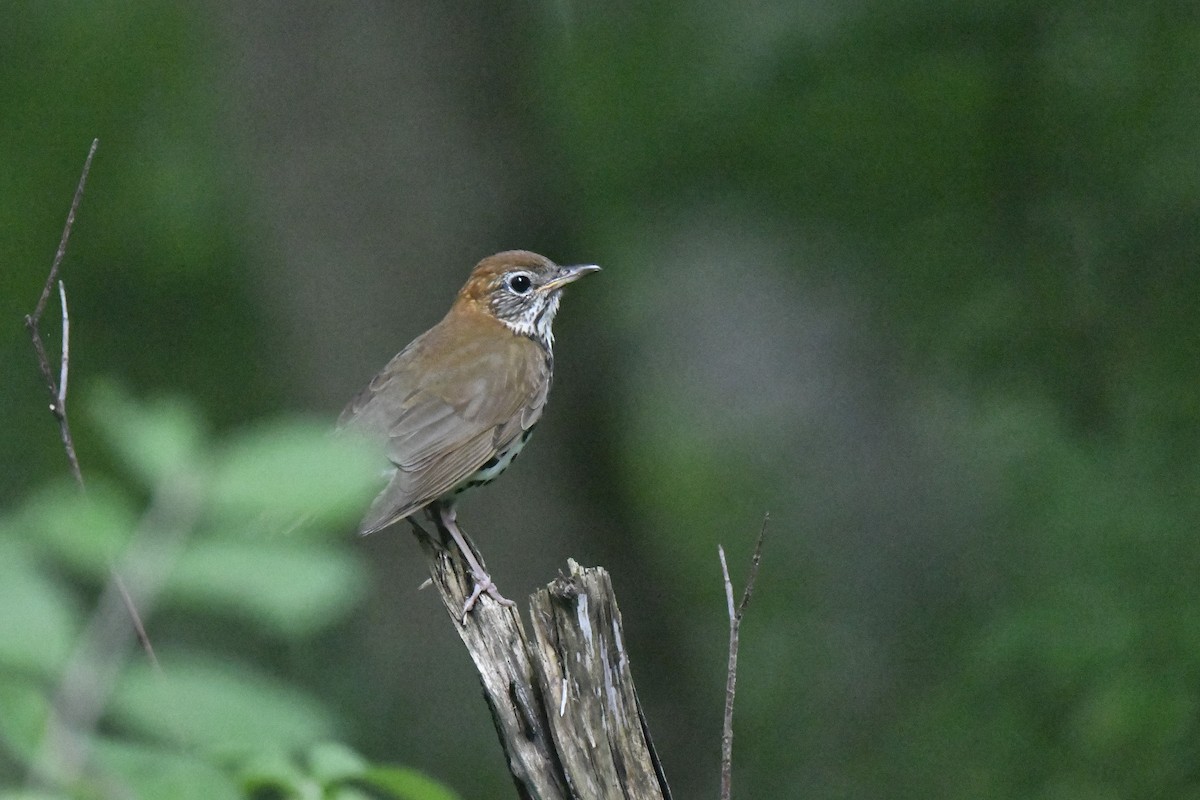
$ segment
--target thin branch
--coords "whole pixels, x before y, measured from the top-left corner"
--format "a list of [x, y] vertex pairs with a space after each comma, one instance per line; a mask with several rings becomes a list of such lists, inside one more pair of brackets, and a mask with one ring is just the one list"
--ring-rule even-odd
[[[66, 254], [70, 236], [86, 184], [87, 179], [98, 144], [98, 139], [94, 139], [89, 150], [67, 217], [59, 244], [44, 286], [33, 313], [25, 316], [25, 325], [30, 334], [40, 370], [50, 396], [50, 411], [59, 423], [60, 433], [72, 475], [80, 489], [85, 487], [65, 408], [69, 357], [69, 318], [67, 313], [65, 289], [57, 277]], [[51, 292], [56, 282], [58, 283], [63, 312], [62, 354], [60, 361], [60, 379], [56, 382], [39, 329], [39, 325]]]
[[36, 327], [40, 320], [54, 285], [58, 277], [58, 273], [65, 256], [70, 236], [78, 209], [80, 205], [93, 159], [99, 143], [99, 139], [93, 139], [73, 199], [51, 269], [38, 302], [32, 315], [26, 318], [27, 324]]
[[762, 547], [769, 521], [769, 514], [765, 514], [756, 543], [751, 565], [742, 597], [735, 609], [733, 588], [723, 547], [717, 546], [722, 572], [730, 625], [726, 693], [722, 739], [721, 776], [720, 800], [731, 800], [733, 722], [733, 714], [736, 684], [740, 624], [751, 599], [761, 560]]
[[66, 404], [69, 373], [69, 354], [70, 324], [67, 306], [65, 287], [61, 279], [58, 283], [62, 312], [62, 340], [60, 364], [60, 375], [55, 399], [50, 408], [59, 422], [61, 438], [72, 474], [81, 490], [85, 488], [82, 474], [70, 427]]
[[736, 613], [734, 597], [732, 584], [729, 573], [725, 554], [722, 546], [718, 544], [718, 552], [723, 576], [723, 580], [727, 602], [728, 611], [728, 615], [731, 622], [735, 621]]
[[744, 592], [738, 608], [737, 616], [739, 623], [749, 604], [757, 577], [761, 561], [763, 543], [769, 522], [769, 513], [765, 513], [757, 540]]
[[[128, 621], [156, 673], [161, 670], [137, 606], [152, 603], [168, 567], [146, 570], [147, 558], [134, 548], [127, 550], [123, 567], [142, 579], [130, 591], [116, 567], [111, 568], [109, 581], [58, 690], [43, 742], [34, 761], [35, 772], [55, 761], [67, 776], [75, 775], [82, 767], [88, 731], [93, 729], [124, 658], [124, 645], [129, 635]], [[67, 407], [70, 359], [70, 322], [65, 286], [59, 275], [99, 140], [92, 140], [46, 282], [33, 312], [24, 319], [50, 399], [49, 409], [59, 424], [60, 434], [72, 476], [82, 492], [86, 488], [70, 428]], [[52, 288], [57, 284], [61, 307], [62, 341], [57, 382], [39, 328]], [[142, 523], [158, 521], [153, 507]], [[156, 540], [155, 548], [163, 547], [161, 540]]]
[[154, 671], [161, 675], [161, 667], [150, 639], [136, 605], [128, 588], [118, 572], [114, 569], [110, 570], [111, 581], [120, 595], [123, 603], [132, 621], [138, 643], [146, 654]]
[[734, 606], [733, 589], [723, 547], [719, 545], [718, 549], [727, 600], [730, 626], [727, 669], [727, 681], [722, 736], [720, 800], [730, 800], [731, 796], [732, 764], [733, 712], [737, 665], [739, 626], [740, 620]]
[[62, 317], [62, 340], [60, 373], [57, 404], [61, 414], [66, 417], [66, 411], [65, 406], [67, 393], [69, 370], [69, 316], [64, 283], [60, 278], [58, 285], [61, 303]]

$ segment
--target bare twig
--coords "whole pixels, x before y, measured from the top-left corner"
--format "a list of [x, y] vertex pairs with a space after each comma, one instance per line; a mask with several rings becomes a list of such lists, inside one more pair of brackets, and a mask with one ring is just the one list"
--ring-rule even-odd
[[[69, 328], [65, 290], [58, 276], [61, 265], [65, 257], [71, 232], [98, 144], [98, 139], [94, 139], [89, 150], [68, 214], [57, 251], [42, 291], [33, 313], [25, 317], [25, 325], [30, 334], [41, 372], [50, 396], [50, 410], [59, 423], [61, 437], [73, 477], [82, 490], [84, 484], [65, 409], [67, 376], [68, 372]], [[38, 327], [56, 281], [58, 283], [63, 312], [63, 337], [60, 378], [57, 383]]]
[[[46, 770], [54, 762], [60, 776], [73, 776], [82, 768], [87, 731], [93, 729], [124, 658], [124, 648], [129, 632], [128, 621], [132, 621], [133, 632], [156, 672], [161, 669], [137, 606], [152, 602], [169, 567], [147, 570], [149, 548], [129, 547], [122, 566], [139, 578], [131, 592], [115, 566], [110, 571], [110, 578], [84, 636], [59, 686], [43, 743], [34, 762], [34, 770]], [[64, 282], [58, 278], [99, 139], [92, 140], [47, 279], [34, 310], [24, 318], [49, 396], [49, 409], [57, 421], [72, 476], [81, 491], [86, 489], [69, 423], [67, 405], [70, 359], [70, 321]], [[61, 304], [62, 340], [57, 381], [38, 327], [56, 282]], [[152, 508], [143, 522], [143, 528], [160, 522], [162, 512]], [[159, 538], [155, 548], [164, 546]]]
[[161, 667], [141, 617], [138, 612], [130, 591], [115, 568], [110, 571], [112, 584], [119, 594], [133, 624], [137, 640], [140, 646], [146, 654], [154, 670], [161, 675]]
[[34, 326], [40, 320], [58, 275], [61, 264], [65, 257], [70, 235], [81, 200], [94, 156], [99, 143], [98, 139], [93, 139], [78, 183], [54, 260], [41, 295], [32, 316]]
[[757, 540], [745, 588], [740, 601], [735, 607], [733, 588], [723, 547], [718, 546], [718, 550], [727, 602], [730, 630], [726, 693], [722, 739], [721, 776], [720, 800], [731, 800], [733, 713], [735, 695], [740, 624], [751, 598], [761, 559], [762, 547], [769, 521], [769, 514], [765, 514]]
[[62, 416], [66, 418], [66, 411], [65, 406], [67, 394], [69, 371], [69, 317], [64, 282], [60, 279], [58, 283], [62, 314], [62, 339], [60, 373], [58, 392], [58, 401], [57, 405]]

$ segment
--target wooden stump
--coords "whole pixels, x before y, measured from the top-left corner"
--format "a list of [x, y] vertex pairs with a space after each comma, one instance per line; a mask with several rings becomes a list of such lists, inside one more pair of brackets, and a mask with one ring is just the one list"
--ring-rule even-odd
[[569, 574], [561, 576], [530, 597], [533, 640], [529, 638], [517, 608], [505, 608], [485, 595], [463, 621], [462, 608], [473, 583], [458, 548], [443, 545], [415, 526], [429, 564], [431, 575], [446, 608], [477, 669], [519, 796], [536, 800], [670, 800], [670, 793], [636, 694], [623, 635], [621, 616], [607, 571], [600, 567], [583, 568], [569, 560]]

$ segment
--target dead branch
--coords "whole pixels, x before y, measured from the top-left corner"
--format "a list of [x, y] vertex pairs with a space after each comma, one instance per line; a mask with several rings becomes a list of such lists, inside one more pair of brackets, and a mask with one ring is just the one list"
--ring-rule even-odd
[[[58, 277], [61, 266], [66, 254], [70, 236], [99, 140], [94, 139], [87, 155], [48, 276], [33, 313], [25, 316], [25, 325], [30, 334], [40, 370], [50, 396], [49, 409], [59, 423], [61, 437], [73, 477], [82, 490], [84, 483], [66, 413], [67, 382], [69, 358], [69, 322], [65, 289]], [[39, 325], [50, 295], [57, 281], [61, 301], [63, 330], [59, 378], [57, 382], [39, 330]]]
[[731, 800], [733, 715], [736, 682], [740, 624], [750, 601], [760, 565], [763, 541], [768, 527], [769, 515], [765, 513], [756, 544], [744, 591], [740, 601], [735, 608], [733, 588], [723, 547], [718, 546], [718, 550], [727, 602], [730, 630], [728, 656], [726, 693], [722, 739], [720, 800]]
[[[60, 779], [69, 780], [83, 768], [88, 734], [95, 727], [124, 660], [126, 646], [132, 632], [156, 670], [160, 667], [137, 607], [151, 604], [170, 568], [161, 561], [172, 556], [171, 543], [182, 547], [182, 537], [191, 524], [164, 525], [167, 519], [178, 520], [180, 514], [190, 519], [178, 490], [170, 490], [172, 511], [154, 505], [144, 518], [119, 568], [110, 568], [110, 577], [87, 627], [68, 664], [58, 687], [44, 738], [33, 760], [33, 774], [54, 772]], [[70, 427], [67, 406], [70, 359], [70, 322], [65, 285], [59, 276], [99, 139], [92, 140], [52, 264], [34, 311], [24, 318], [50, 399], [49, 409], [59, 424], [60, 434], [72, 476], [81, 491], [86, 489]], [[62, 338], [57, 381], [40, 332], [40, 323], [55, 283], [60, 297]], [[140, 578], [132, 592], [120, 575], [123, 570]], [[161, 535], [165, 532], [181, 531], [177, 537]], [[144, 540], [155, 539], [154, 548], [148, 547]]]

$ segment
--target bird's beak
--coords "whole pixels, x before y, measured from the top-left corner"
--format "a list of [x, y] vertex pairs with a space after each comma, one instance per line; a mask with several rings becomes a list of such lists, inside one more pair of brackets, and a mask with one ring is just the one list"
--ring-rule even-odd
[[600, 267], [596, 265], [579, 265], [575, 266], [570, 266], [560, 267], [558, 275], [540, 287], [541, 293], [548, 293], [556, 290], [590, 273], [599, 271]]

